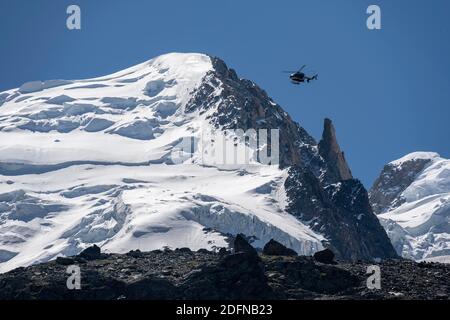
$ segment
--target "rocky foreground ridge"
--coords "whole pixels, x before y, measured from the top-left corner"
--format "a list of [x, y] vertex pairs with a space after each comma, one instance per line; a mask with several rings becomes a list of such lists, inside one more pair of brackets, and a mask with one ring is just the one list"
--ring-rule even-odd
[[[361, 261], [353, 263], [334, 261], [334, 255], [329, 249], [316, 253], [314, 257], [297, 256], [295, 252], [272, 240], [264, 248], [263, 252], [258, 252], [239, 234], [235, 239], [233, 252], [222, 249], [218, 253], [202, 249], [195, 252], [187, 248], [172, 250], [157, 250], [149, 252], [131, 251], [126, 254], [109, 254], [101, 253], [99, 247], [93, 246], [74, 257], [61, 257], [53, 261], [24, 268], [18, 268], [0, 276], [0, 299], [93, 299], [110, 300], [133, 299], [449, 299], [450, 293], [450, 265], [435, 263], [417, 263], [409, 260], [393, 259], [377, 263], [381, 271], [381, 289], [371, 289], [367, 288], [367, 267], [371, 264]], [[67, 281], [70, 276], [67, 272], [68, 266], [80, 266], [80, 290], [68, 290]]]

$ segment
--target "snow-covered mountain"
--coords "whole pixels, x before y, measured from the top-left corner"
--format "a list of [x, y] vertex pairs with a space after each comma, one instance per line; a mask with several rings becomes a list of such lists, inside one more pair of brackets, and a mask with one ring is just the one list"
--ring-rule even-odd
[[417, 260], [426, 260], [442, 262], [450, 262], [450, 160], [442, 158], [438, 154], [430, 152], [416, 152], [407, 155], [386, 165], [370, 191], [370, 199], [374, 209], [392, 241], [398, 253], [404, 257]]
[[[343, 259], [366, 259], [392, 257], [396, 255], [384, 231], [370, 207], [366, 190], [353, 178], [337, 142], [333, 125], [326, 119], [323, 139], [319, 144], [261, 89], [252, 82], [240, 78], [219, 59], [201, 54], [171, 53], [111, 75], [93, 79], [68, 81], [60, 80], [29, 82], [19, 88], [0, 93], [0, 272], [65, 255], [72, 255], [95, 243], [106, 251], [123, 253], [133, 249], [150, 250], [165, 247], [217, 248], [229, 246], [230, 236], [242, 233], [251, 238], [254, 246], [261, 247], [272, 237], [301, 254], [311, 254], [325, 246], [330, 247]], [[249, 156], [245, 166], [227, 166], [208, 161], [215, 148], [214, 133], [226, 133], [228, 129], [279, 129], [279, 164], [263, 165], [258, 152], [275, 153], [270, 135], [265, 145], [252, 145], [242, 136], [226, 135]]]

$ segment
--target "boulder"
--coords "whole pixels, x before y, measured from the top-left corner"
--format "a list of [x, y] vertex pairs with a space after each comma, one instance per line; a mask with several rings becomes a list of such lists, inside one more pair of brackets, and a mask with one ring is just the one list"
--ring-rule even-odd
[[224, 256], [229, 254], [230, 253], [225, 247], [221, 247], [218, 252], [219, 256]]
[[129, 251], [126, 255], [131, 257], [138, 258], [142, 257], [143, 255], [143, 254], [138, 248], [137, 250], [133, 250]]
[[57, 256], [56, 263], [60, 265], [64, 265], [66, 266], [75, 264], [75, 260], [73, 258], [67, 257], [58, 257]]
[[264, 246], [263, 250], [263, 254], [273, 256], [297, 256], [297, 252], [292, 249], [286, 247], [273, 239], [272, 239]]
[[93, 246], [87, 248], [80, 253], [79, 256], [89, 261], [90, 260], [95, 260], [101, 258], [101, 250], [98, 246], [94, 244]]
[[238, 234], [235, 239], [234, 242], [234, 253], [238, 253], [241, 252], [253, 255], [257, 255], [257, 251], [250, 245], [243, 235], [239, 234]]
[[314, 254], [314, 259], [318, 262], [326, 264], [336, 264], [336, 262], [334, 260], [335, 255], [334, 254], [330, 249], [324, 249], [326, 250], [319, 251]]

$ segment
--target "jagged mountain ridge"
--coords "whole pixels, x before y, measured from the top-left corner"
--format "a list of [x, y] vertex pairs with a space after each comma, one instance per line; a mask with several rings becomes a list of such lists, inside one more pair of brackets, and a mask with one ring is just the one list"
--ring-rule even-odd
[[[0, 216], [0, 270], [5, 271], [17, 266], [50, 260], [60, 255], [74, 255], [93, 242], [110, 252], [126, 252], [132, 249], [150, 250], [168, 246], [174, 248], [189, 245], [192, 249], [228, 246], [228, 236], [242, 233], [253, 238], [257, 247], [273, 238], [302, 254], [310, 254], [326, 246], [332, 246], [341, 259], [365, 259], [393, 257], [395, 253], [364, 202], [365, 192], [353, 178], [333, 134], [325, 134], [324, 142], [319, 144], [253, 82], [241, 79], [219, 59], [199, 54], [168, 54], [112, 75], [93, 79], [70, 81], [33, 82], [1, 94], [0, 119], [0, 197], [1, 201]], [[200, 154], [195, 148], [176, 165], [173, 160], [179, 152], [178, 146], [186, 138], [198, 140], [204, 127], [216, 129], [280, 128], [280, 168], [260, 165], [256, 156], [248, 167], [233, 170], [202, 165]], [[323, 198], [323, 210], [312, 212], [315, 202], [290, 187], [293, 181], [302, 184], [303, 178], [292, 174], [297, 169], [315, 178], [306, 180]], [[341, 181], [356, 186], [357, 195], [352, 193], [338, 196], [330, 190]], [[347, 206], [357, 199], [362, 199], [361, 212], [355, 213]], [[360, 239], [367, 230], [372, 228], [373, 238]], [[343, 238], [344, 223], [353, 225]], [[325, 219], [324, 212], [333, 212], [333, 219]], [[325, 132], [333, 132], [330, 121], [325, 128]], [[307, 221], [304, 214], [315, 217]], [[346, 244], [350, 240], [351, 253]]]
[[371, 208], [366, 190], [360, 181], [352, 177], [351, 172], [340, 149], [336, 139], [334, 127], [329, 119], [325, 119], [323, 136], [318, 146], [318, 151], [323, 157], [325, 167], [321, 171], [328, 173], [316, 177], [308, 167], [292, 166], [285, 184], [287, 195], [291, 201], [288, 207], [287, 211], [300, 218], [301, 222], [306, 220], [313, 230], [326, 235], [328, 242], [326, 246], [336, 252], [339, 258], [349, 260], [377, 258], [395, 258], [396, 254]]
[[[335, 129], [330, 119], [325, 119], [323, 136], [318, 144], [302, 127], [293, 121], [285, 111], [268, 97], [266, 92], [250, 81], [239, 79], [234, 70], [230, 69], [219, 58], [213, 58], [214, 69], [205, 77], [220, 81], [224, 88], [221, 100], [216, 110], [209, 118], [216, 127], [225, 129], [280, 128], [280, 166], [291, 168], [285, 183], [288, 198], [290, 202], [287, 211], [305, 221], [313, 230], [325, 235], [330, 240], [325, 243], [343, 259], [369, 259], [375, 257], [383, 258], [396, 256], [392, 247], [370, 206], [366, 190], [358, 180], [354, 179], [337, 141]], [[200, 109], [204, 112], [216, 103], [214, 95], [208, 96], [214, 91], [209, 79], [200, 87], [188, 105], [190, 110]], [[306, 185], [314, 185], [315, 193], [309, 193], [299, 186], [303, 181], [308, 181]], [[312, 196], [319, 198], [320, 206], [316, 205]]]
[[441, 157], [436, 153], [430, 152], [415, 152], [391, 162], [385, 166], [370, 191], [370, 200], [373, 208], [386, 230], [398, 254], [406, 258], [417, 260], [431, 260], [450, 263], [450, 161]]

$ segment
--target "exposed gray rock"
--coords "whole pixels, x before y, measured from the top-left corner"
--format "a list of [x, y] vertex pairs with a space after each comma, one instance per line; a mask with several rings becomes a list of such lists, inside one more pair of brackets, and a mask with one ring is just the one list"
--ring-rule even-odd
[[378, 214], [385, 212], [385, 211], [394, 209], [404, 203], [404, 199], [399, 196], [415, 179], [431, 160], [429, 159], [413, 159], [413, 160], [405, 162], [400, 166], [389, 164], [385, 165], [382, 171], [370, 190], [369, 194], [370, 202], [375, 213]]
[[324, 128], [323, 132], [322, 139], [318, 145], [320, 156], [325, 160], [328, 171], [328, 176], [332, 183], [341, 181], [346, 180], [353, 179], [353, 177], [349, 167], [345, 159], [344, 153], [341, 150], [339, 145], [337, 141], [335, 129], [330, 119], [326, 118], [324, 121]]
[[324, 242], [324, 246], [332, 250], [338, 259], [355, 261], [360, 260], [365, 260], [369, 261], [375, 258], [396, 258], [397, 255], [385, 231], [371, 209], [366, 190], [358, 180], [352, 179], [329, 185], [323, 188], [319, 179], [314, 176], [310, 170], [297, 167], [292, 167], [286, 180], [285, 187], [287, 195], [291, 201], [287, 207], [287, 211], [298, 217], [302, 221], [306, 221], [313, 230], [324, 234], [328, 241]]

